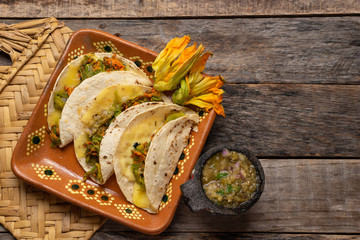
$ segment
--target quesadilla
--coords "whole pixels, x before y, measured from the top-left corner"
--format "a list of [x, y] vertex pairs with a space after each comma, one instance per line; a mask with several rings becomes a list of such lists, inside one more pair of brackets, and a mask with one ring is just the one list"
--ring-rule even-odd
[[[113, 162], [116, 178], [120, 188], [127, 200], [151, 213], [157, 213], [164, 193], [176, 167], [179, 158], [183, 150], [188, 143], [191, 129], [195, 127], [199, 121], [198, 115], [193, 111], [187, 108], [174, 104], [167, 104], [165, 103], [143, 111], [131, 118], [131, 120], [124, 121], [125, 115], [119, 115], [105, 133], [100, 151], [100, 159], [105, 159], [110, 162]], [[108, 145], [102, 144], [113, 141], [113, 144]]]
[[[104, 91], [103, 89], [121, 84], [124, 85], [136, 85], [140, 87], [127, 87], [119, 88], [118, 93], [128, 96], [133, 95], [137, 92], [142, 94], [142, 89], [140, 86], [148, 85], [147, 79], [138, 76], [138, 75], [131, 72], [121, 71], [114, 71], [112, 72], [106, 72], [100, 73], [90, 78], [86, 81], [80, 84], [73, 92], [67, 100], [62, 110], [61, 117], [58, 122], [59, 128], [59, 135], [61, 142], [60, 147], [64, 147], [73, 140], [73, 136], [77, 131], [82, 129], [80, 118], [80, 114], [83, 109], [90, 104], [90, 102], [102, 92], [101, 98], [104, 99], [110, 94], [108, 101], [114, 96], [115, 89]], [[146, 87], [146, 90], [150, 90], [150, 87]], [[129, 94], [125, 95], [128, 89]]]
[[79, 57], [68, 64], [62, 71], [56, 81], [50, 96], [48, 104], [48, 115], [47, 120], [50, 132], [50, 136], [52, 140], [52, 147], [56, 147], [60, 145], [62, 147], [69, 143], [66, 141], [62, 144], [59, 131], [59, 120], [61, 117], [64, 106], [70, 96], [80, 83], [94, 79], [93, 76], [104, 72], [106, 73], [114, 71], [121, 71], [130, 72], [139, 79], [140, 79], [143, 85], [151, 86], [152, 84], [150, 80], [146, 77], [145, 73], [141, 70], [131, 61], [122, 57], [108, 53], [90, 53]]
[[[104, 184], [113, 173], [112, 165], [103, 167], [104, 163], [99, 160], [100, 143], [102, 142], [102, 138], [106, 130], [111, 123], [119, 114], [130, 117], [136, 115], [136, 110], [125, 114], [125, 110], [135, 105], [141, 105], [141, 103], [152, 102], [169, 101], [164, 95], [159, 93], [151, 88], [146, 86], [132, 84], [132, 85], [122, 83], [108, 86], [102, 89], [89, 87], [82, 92], [83, 97], [88, 96], [88, 100], [85, 105], [78, 105], [77, 112], [74, 113], [73, 104], [69, 105], [72, 113], [61, 118], [60, 125], [60, 132], [62, 137], [62, 123], [67, 121], [72, 123], [68, 125], [74, 137], [74, 147], [76, 156], [80, 164], [86, 172], [84, 179], [90, 176], [94, 181], [100, 184]], [[67, 105], [71, 103], [71, 98], [76, 96], [78, 102], [82, 103], [76, 92], [69, 98]], [[121, 72], [127, 77], [128, 73]], [[129, 83], [129, 78], [127, 78], [125, 82]], [[97, 92], [92, 96], [90, 92]], [[63, 113], [67, 113], [65, 107]], [[80, 85], [77, 89], [82, 90]], [[126, 122], [128, 117], [124, 117]], [[89, 94], [84, 94], [85, 91]]]

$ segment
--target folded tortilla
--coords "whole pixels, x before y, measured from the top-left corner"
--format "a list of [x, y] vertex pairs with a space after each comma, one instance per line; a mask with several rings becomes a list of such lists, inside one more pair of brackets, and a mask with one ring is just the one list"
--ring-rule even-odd
[[[133, 117], [129, 121], [124, 121], [124, 117], [120, 116], [114, 120], [112, 128], [109, 127], [104, 136], [100, 150], [100, 159], [113, 163], [116, 177], [119, 186], [127, 200], [151, 213], [157, 213], [164, 193], [176, 167], [179, 158], [183, 150], [187, 145], [191, 129], [195, 127], [199, 121], [198, 115], [193, 111], [187, 108], [174, 104], [162, 104], [153, 108], [145, 110]], [[132, 168], [133, 162], [131, 155], [135, 145], [150, 141], [150, 145], [146, 155], [144, 175], [144, 186], [138, 183], [135, 176]], [[178, 115], [171, 121], [171, 117], [175, 115]], [[112, 142], [114, 144], [104, 144]]]
[[191, 115], [182, 117], [169, 122], [154, 136], [147, 155], [144, 173], [144, 177], [146, 192], [150, 202], [150, 208], [156, 212], [159, 208], [163, 197], [166, 192], [167, 186], [171, 179], [178, 163], [180, 157], [184, 149], [188, 144], [188, 140], [190, 136], [190, 131], [198, 121], [198, 114], [193, 114]]
[[[82, 55], [68, 64], [62, 71], [59, 75], [56, 81], [50, 96], [48, 104], [48, 115], [47, 120], [49, 128], [51, 131], [53, 126], [59, 127], [59, 120], [62, 116], [63, 109], [59, 109], [59, 107], [56, 107], [54, 103], [56, 99], [55, 93], [62, 92], [67, 92], [71, 97], [73, 90], [74, 92], [80, 83], [84, 83], [98, 78], [94, 76], [103, 75], [103, 80], [107, 79], [105, 76], [107, 72], [102, 72], [95, 75], [91, 77], [87, 78], [81, 82], [80, 77], [78, 71], [82, 61], [84, 60], [85, 56], [89, 56], [97, 60], [101, 60], [105, 57], [111, 58], [115, 55], [111, 53], [92, 53], [90, 54]], [[128, 72], [133, 75], [130, 77], [134, 79], [136, 78], [139, 83], [143, 85], [150, 86], [153, 84], [151, 82], [147, 77], [145, 73], [140, 69], [131, 61], [125, 58], [116, 55], [115, 58], [121, 62], [124, 66], [124, 69], [120, 72]], [[60, 139], [61, 142], [60, 147], [62, 147], [69, 143], [72, 139], [71, 135], [67, 135], [62, 138], [60, 132]], [[66, 106], [67, 100], [70, 98], [67, 98], [64, 107]], [[65, 87], [71, 88], [66, 90]]]
[[[123, 71], [115, 71], [113, 72], [106, 72], [100, 73], [90, 78], [83, 82], [77, 87], [74, 90], [68, 99], [62, 111], [60, 120], [59, 121], [59, 128], [60, 138], [61, 142], [60, 147], [64, 147], [73, 140], [73, 135], [78, 135], [77, 131], [82, 131], [83, 128], [80, 119], [80, 113], [86, 106], [90, 105], [94, 98], [105, 88], [121, 84], [124, 85], [131, 85], [148, 86], [147, 79], [143, 78], [138, 75], [131, 72]], [[152, 89], [149, 87], [144, 88], [147, 90]]]
[[[107, 115], [109, 106], [113, 104], [109, 102], [109, 98], [103, 99], [110, 95], [108, 90], [120, 89], [122, 88], [125, 90], [116, 94], [123, 100], [131, 99], [141, 95], [150, 89], [149, 87], [132, 85], [116, 85], [103, 89], [102, 93], [105, 91], [106, 96], [100, 94], [89, 103], [79, 115], [80, 123], [74, 134], [74, 147], [76, 156], [80, 164], [85, 171], [89, 173], [95, 164], [87, 163], [86, 158], [86, 148], [84, 144], [89, 141], [91, 136], [97, 130], [92, 128], [94, 124], [89, 125], [80, 120], [89, 120], [95, 115], [99, 116], [103, 114]], [[101, 157], [101, 153], [105, 153], [109, 151], [108, 149], [115, 145], [115, 141], [114, 137], [109, 139], [101, 140], [99, 157], [98, 161], [100, 165], [100, 180], [93, 175], [89, 175], [92, 179], [94, 181], [99, 184], [104, 184], [114, 173], [113, 165], [109, 158], [105, 157]], [[131, 107], [119, 114], [122, 123], [125, 123], [129, 121], [140, 112], [166, 103], [160, 102], [147, 102]], [[109, 125], [108, 129], [114, 129], [116, 125], [114, 121]], [[100, 118], [105, 119], [105, 115]], [[102, 103], [102, 107], [98, 105]], [[101, 151], [103, 147], [105, 150]]]

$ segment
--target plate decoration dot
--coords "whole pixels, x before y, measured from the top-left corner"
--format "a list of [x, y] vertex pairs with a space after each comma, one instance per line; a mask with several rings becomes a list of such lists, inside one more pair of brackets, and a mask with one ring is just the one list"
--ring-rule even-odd
[[49, 166], [36, 164], [32, 164], [32, 166], [34, 170], [38, 177], [44, 180], [62, 180], [61, 178], [54, 169], [53, 166]]
[[101, 41], [97, 42], [93, 42], [93, 46], [96, 48], [97, 52], [103, 52], [117, 54], [119, 56], [123, 57], [123, 55], [118, 49], [112, 41]]
[[42, 128], [37, 129], [33, 132], [28, 135], [27, 138], [26, 155], [28, 156], [32, 153], [39, 149], [40, 147], [44, 146], [45, 135], [46, 131], [46, 127], [44, 126], [40, 127]]
[[160, 211], [166, 207], [166, 206], [171, 202], [172, 198], [173, 189], [171, 181], [167, 187], [166, 193], [164, 195], [161, 202], [159, 209]]
[[145, 219], [135, 206], [131, 204], [114, 204], [114, 205], [122, 215], [124, 217], [128, 219], [140, 220], [144, 220]]

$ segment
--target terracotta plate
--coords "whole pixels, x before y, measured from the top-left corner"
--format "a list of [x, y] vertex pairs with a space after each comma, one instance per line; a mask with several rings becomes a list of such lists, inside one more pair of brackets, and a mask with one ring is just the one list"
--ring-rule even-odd
[[105, 185], [101, 186], [89, 180], [83, 183], [82, 179], [84, 172], [75, 157], [73, 145], [71, 144], [62, 149], [54, 149], [50, 147], [50, 138], [47, 132], [48, 127], [46, 122], [47, 114], [47, 105], [50, 94], [58, 75], [68, 62], [80, 55], [91, 52], [112, 52], [123, 56], [135, 62], [153, 80], [151, 65], [157, 55], [153, 52], [107, 33], [95, 30], [86, 29], [75, 32], [69, 40], [60, 60], [57, 65], [46, 86], [33, 113], [16, 146], [12, 159], [12, 169], [17, 176], [40, 188], [83, 208], [93, 211], [136, 230], [148, 234], [159, 234], [170, 224], [181, 198], [180, 186], [189, 178], [194, 165], [198, 158], [213, 123], [216, 114], [212, 111], [208, 113], [199, 112], [201, 119], [198, 133], [192, 132], [191, 138], [178, 163], [177, 168], [165, 194], [158, 214], [150, 214], [127, 202], [116, 182], [115, 176], [111, 177]]

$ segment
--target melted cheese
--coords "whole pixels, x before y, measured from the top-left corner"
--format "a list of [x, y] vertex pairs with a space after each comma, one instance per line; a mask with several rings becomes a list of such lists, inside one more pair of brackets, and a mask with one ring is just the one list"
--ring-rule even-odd
[[86, 146], [85, 148], [84, 144], [85, 142], [90, 141], [90, 140], [87, 134], [85, 133], [82, 134], [74, 140], [74, 148], [76, 156], [79, 159], [85, 157]]
[[[135, 181], [135, 177], [132, 171], [131, 166], [133, 164], [133, 160], [131, 156], [131, 151], [135, 142], [141, 143], [150, 141], [152, 135], [156, 133], [165, 123], [166, 117], [163, 113], [159, 113], [155, 112], [155, 114], [134, 123], [126, 129], [121, 138], [117, 150], [116, 154], [117, 164], [120, 164], [121, 172], [130, 182], [134, 182], [134, 186], [133, 199], [134, 204], [140, 207], [145, 208], [150, 207], [150, 203], [146, 194], [145, 189], [140, 187]], [[145, 205], [147, 206], [141, 206], [137, 204]]]
[[[79, 85], [80, 83], [80, 78], [78, 74], [78, 66], [69, 65], [68, 69], [67, 70], [62, 76], [59, 80], [58, 84], [54, 90], [54, 92], [63, 91], [65, 87], [75, 87]], [[62, 110], [58, 110], [54, 108], [52, 112], [49, 113], [48, 118], [48, 122], [49, 126], [56, 125], [58, 125], [58, 122], [61, 117]]]
[[69, 65], [68, 69], [67, 70], [59, 80], [59, 82], [55, 90], [55, 91], [64, 90], [64, 87], [75, 87], [79, 85], [80, 83], [80, 77], [78, 73], [78, 70], [79, 66]]
[[[110, 118], [112, 117], [114, 109], [112, 109], [114, 104], [116, 100], [120, 101], [124, 101], [129, 98], [133, 98], [137, 96], [142, 95], [144, 91], [142, 87], [134, 85], [114, 85], [116, 86], [111, 86], [104, 89], [100, 92], [92, 103], [90, 107], [85, 109], [81, 116], [81, 122], [85, 125], [89, 127], [96, 125], [95, 127], [99, 126], [106, 122]], [[117, 92], [117, 97], [115, 96]], [[115, 99], [118, 97], [120, 99]]]
[[150, 201], [146, 193], [145, 189], [141, 186], [139, 184], [135, 183], [134, 186], [133, 199], [133, 203], [137, 206], [141, 208], [149, 208], [150, 206]]
[[61, 111], [56, 109], [54, 109], [48, 116], [48, 124], [50, 127], [54, 125], [58, 125], [58, 123], [61, 117]]
[[135, 181], [135, 178], [132, 172], [131, 167], [133, 160], [131, 157], [131, 151], [135, 142], [141, 143], [150, 141], [152, 135], [156, 133], [165, 123], [165, 118], [163, 114], [158, 114], [144, 119], [131, 127], [126, 129], [121, 138], [117, 151], [117, 159], [119, 159], [119, 163], [122, 170], [122, 174], [123, 174], [131, 181]]

